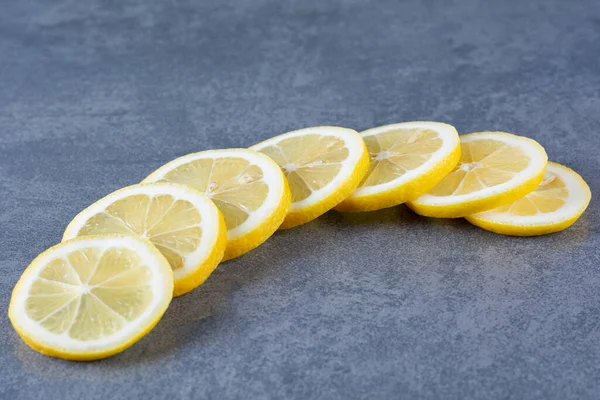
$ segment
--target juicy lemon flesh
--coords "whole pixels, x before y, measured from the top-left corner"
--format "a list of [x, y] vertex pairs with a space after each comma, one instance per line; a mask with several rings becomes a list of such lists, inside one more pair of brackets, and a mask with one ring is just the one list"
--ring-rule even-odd
[[198, 210], [188, 201], [175, 198], [169, 195], [159, 195], [153, 196], [140, 194], [130, 196], [114, 202], [102, 212], [95, 215], [88, 220], [78, 233], [79, 236], [114, 233], [135, 234], [142, 236], [150, 240], [166, 258], [174, 272], [184, 267], [185, 257], [196, 250], [200, 244], [202, 233], [200, 226], [202, 219]]
[[527, 168], [530, 162], [529, 156], [519, 147], [511, 145], [499, 140], [486, 139], [484, 140], [477, 140], [461, 144], [461, 156], [458, 164], [453, 171], [449, 174], [427, 194], [435, 196], [458, 196], [472, 193], [507, 182], [520, 172]]
[[367, 146], [371, 160], [369, 170], [358, 187], [375, 186], [387, 183], [396, 179], [408, 172], [419, 167], [429, 160], [436, 151], [444, 144], [436, 131], [424, 128], [408, 129], [399, 129], [390, 130], [376, 135], [363, 137]]
[[228, 230], [232, 230], [244, 223], [252, 213], [259, 209], [266, 199], [269, 191], [268, 185], [262, 180], [263, 176], [262, 170], [245, 159], [233, 157], [212, 159], [198, 159], [175, 168], [167, 173], [161, 180], [185, 185], [207, 194], [223, 214]]
[[299, 202], [307, 198], [314, 192], [320, 190], [333, 180], [341, 170], [343, 162], [349, 155], [349, 151], [345, 146], [344, 141], [338, 138], [313, 134], [283, 139], [275, 145], [266, 147], [260, 150], [276, 162], [282, 169], [288, 181], [292, 195], [292, 202]]
[[542, 182], [535, 190], [524, 197], [510, 204], [502, 206], [492, 210], [490, 212], [502, 213], [506, 213], [517, 216], [531, 216], [539, 214], [550, 213], [556, 211], [564, 206], [569, 195], [566, 185], [561, 177], [547, 170]]
[[111, 248], [104, 250], [93, 248], [84, 248], [69, 254], [65, 257], [52, 260], [41, 271], [29, 290], [25, 308], [27, 315], [49, 332], [58, 335], [64, 335], [79, 341], [97, 340], [114, 334], [141, 315], [152, 301], [153, 295], [151, 284], [151, 271], [134, 251], [124, 248]]

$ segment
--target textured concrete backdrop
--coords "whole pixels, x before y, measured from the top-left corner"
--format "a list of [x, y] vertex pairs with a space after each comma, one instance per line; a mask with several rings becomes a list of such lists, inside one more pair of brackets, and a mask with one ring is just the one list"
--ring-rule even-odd
[[[504, 130], [532, 137], [544, 144], [551, 159], [580, 171], [598, 197], [600, 168], [600, 3], [596, 0], [477, 1], [473, 0], [355, 1], [327, 0], [151, 1], [139, 0], [4, 1], [0, 8], [0, 309], [6, 312], [12, 288], [26, 265], [41, 251], [58, 242], [67, 223], [80, 210], [107, 193], [138, 181], [169, 159], [203, 149], [246, 146], [291, 129], [330, 123], [358, 129], [407, 120], [437, 120], [454, 124], [459, 131]], [[131, 349], [106, 361], [80, 364], [47, 358], [30, 350], [16, 335], [5, 316], [0, 319], [0, 399], [158, 398], [271, 399], [598, 399], [600, 387], [600, 245], [598, 200], [593, 200], [585, 216], [569, 231], [546, 237], [523, 239], [503, 237], [477, 229], [464, 222], [419, 218], [403, 207], [362, 215], [331, 213], [310, 224], [278, 234], [254, 252], [221, 266], [201, 289], [176, 300], [155, 330]]]

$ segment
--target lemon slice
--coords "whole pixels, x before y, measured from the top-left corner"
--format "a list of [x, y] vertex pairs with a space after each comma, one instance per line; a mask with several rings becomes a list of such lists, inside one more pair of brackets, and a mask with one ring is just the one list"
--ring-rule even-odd
[[344, 128], [323, 126], [303, 129], [286, 133], [252, 146], [251, 149], [262, 152], [274, 160], [283, 170], [287, 178], [292, 194], [292, 201], [290, 209], [281, 227], [283, 229], [290, 228], [310, 221], [320, 216], [338, 204], [354, 191], [361, 181], [369, 166], [369, 159], [367, 149], [361, 137], [356, 131]]
[[59, 244], [43, 252], [29, 265], [14, 288], [9, 308], [9, 317], [16, 331], [31, 348], [46, 355], [73, 360], [92, 360], [107, 357], [128, 348], [153, 328], [163, 315], [171, 300], [173, 291], [172, 271], [167, 261], [149, 241], [138, 237], [122, 235], [101, 235], [79, 238]]
[[537, 188], [524, 197], [506, 205], [487, 211], [465, 217], [469, 222], [484, 229], [500, 234], [518, 236], [531, 236], [542, 235], [561, 231], [571, 226], [581, 215], [587, 207], [591, 199], [591, 192], [589, 187], [583, 179], [574, 171], [559, 164], [549, 162], [546, 171], [544, 178]]
[[241, 255], [257, 247], [270, 237], [280, 226], [290, 206], [291, 196], [287, 182], [279, 166], [264, 154], [246, 149], [227, 149], [225, 150], [210, 150], [183, 156], [164, 165], [147, 177], [143, 182], [167, 181], [185, 185], [204, 193], [213, 201], [223, 214], [227, 228], [227, 242], [224, 259], [228, 260]]
[[461, 217], [494, 208], [511, 202], [531, 192], [542, 181], [547, 162], [546, 151], [534, 140], [502, 132], [479, 132], [460, 136], [461, 146], [460, 164], [428, 193], [406, 204], [417, 213], [426, 216], [445, 218]]
[[355, 212], [360, 211], [370, 211], [394, 206], [416, 198], [430, 190], [447, 174], [454, 168], [458, 161], [460, 154], [459, 138], [455, 128], [447, 124], [432, 122], [407, 122], [373, 128], [360, 133], [366, 143], [371, 159], [370, 168], [357, 189], [335, 209], [339, 211]]
[[175, 296], [186, 293], [203, 283], [216, 267], [223, 257], [226, 244], [226, 229], [224, 220], [220, 212], [210, 199], [201, 193], [186, 186], [164, 183], [134, 185], [118, 190], [98, 201], [78, 214], [68, 225], [63, 236], [63, 242], [78, 236], [117, 233], [139, 235], [150, 240], [161, 252], [169, 262], [173, 271]]

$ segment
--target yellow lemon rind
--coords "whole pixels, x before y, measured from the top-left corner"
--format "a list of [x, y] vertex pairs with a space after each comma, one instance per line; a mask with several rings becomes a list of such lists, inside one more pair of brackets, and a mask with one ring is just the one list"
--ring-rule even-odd
[[464, 218], [471, 224], [488, 231], [499, 234], [509, 236], [514, 236], [525, 237], [546, 235], [562, 231], [573, 225], [579, 218], [583, 212], [583, 211], [569, 219], [564, 220], [559, 223], [545, 225], [529, 226], [510, 225], [501, 223], [481, 220], [468, 216]]
[[203, 260], [187, 275], [177, 279], [174, 290], [174, 297], [180, 296], [189, 292], [203, 284], [208, 278], [224, 258], [227, 241], [227, 231], [225, 221], [221, 212], [217, 209], [218, 215], [219, 223], [217, 238], [211, 250], [204, 260]]
[[[114, 234], [79, 237], [53, 246], [38, 255], [25, 270], [13, 290], [9, 307], [8, 316], [15, 330], [27, 345], [35, 351], [51, 357], [74, 361], [93, 361], [109, 357], [119, 353], [132, 346], [153, 329], [165, 313], [171, 301], [173, 290], [172, 270], [169, 263], [153, 244], [146, 239], [137, 236]], [[37, 264], [46, 257], [58, 247], [79, 241], [90, 241], [103, 238], [131, 238], [144, 243], [163, 268], [166, 276], [172, 279], [164, 279], [165, 289], [165, 296], [162, 300], [161, 305], [150, 320], [133, 335], [117, 345], [108, 349], [97, 351], [72, 351], [62, 348], [58, 348], [28, 334], [25, 330], [20, 321], [14, 306], [17, 297], [21, 294], [24, 283], [29, 278]]]
[[460, 204], [442, 207], [426, 205], [413, 202], [407, 202], [406, 204], [411, 210], [420, 215], [428, 217], [443, 218], [461, 218], [476, 213], [489, 210], [512, 202], [523, 197], [535, 189], [541, 182], [544, 176], [544, 170], [526, 181], [521, 185], [503, 193], [499, 193], [484, 199], [475, 200], [465, 204]]
[[577, 208], [575, 212], [566, 217], [555, 220], [551, 220], [546, 223], [528, 224], [523, 224], [494, 221], [483, 217], [477, 214], [464, 217], [469, 223], [494, 233], [510, 236], [518, 236], [522, 237], [546, 235], [562, 231], [573, 225], [581, 216], [588, 206], [591, 200], [591, 192], [587, 184], [580, 175], [568, 167], [555, 163], [549, 162], [548, 164], [564, 170], [574, 178], [584, 193], [584, 197], [581, 200], [581, 205]]
[[274, 234], [279, 228], [287, 215], [291, 202], [291, 192], [284, 176], [284, 188], [281, 200], [274, 212], [259, 225], [251, 231], [235, 239], [228, 242], [223, 259], [224, 262], [240, 256], [256, 248], [262, 244]]
[[417, 214], [428, 217], [443, 218], [461, 218], [473, 214], [489, 210], [512, 202], [523, 197], [535, 189], [540, 184], [544, 177], [547, 160], [547, 156], [545, 150], [540, 144], [533, 140], [525, 137], [520, 137], [512, 134], [501, 132], [478, 132], [459, 136], [462, 138], [482, 135], [486, 135], [490, 133], [508, 136], [515, 137], [528, 142], [536, 147], [539, 154], [544, 160], [543, 166], [534, 174], [520, 184], [504, 191], [485, 197], [457, 203], [445, 205], [441, 205], [427, 204], [419, 201], [420, 197], [405, 204]]
[[454, 133], [456, 137], [455, 143], [451, 150], [442, 158], [415, 177], [397, 186], [384, 191], [360, 196], [355, 196], [351, 195], [335, 207], [334, 210], [342, 212], [368, 212], [396, 206], [407, 202], [413, 200], [426, 193], [434, 187], [456, 166], [460, 158], [460, 144], [456, 130], [453, 126], [443, 123], [427, 121], [415, 121], [411, 122], [388, 125], [370, 129], [361, 133], [369, 132], [374, 129], [379, 129], [387, 127], [399, 127], [406, 124], [433, 125], [443, 126], [446, 129], [450, 128]]

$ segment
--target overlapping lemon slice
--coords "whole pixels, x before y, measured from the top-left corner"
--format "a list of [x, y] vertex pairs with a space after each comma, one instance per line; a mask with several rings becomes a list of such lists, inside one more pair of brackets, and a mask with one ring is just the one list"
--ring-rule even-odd
[[310, 221], [320, 216], [338, 204], [353, 192], [358, 186], [369, 166], [369, 159], [367, 149], [360, 135], [354, 130], [339, 127], [321, 126], [292, 131], [275, 137], [250, 147], [267, 155], [280, 165], [286, 176], [292, 193], [292, 201], [290, 209], [281, 227], [290, 228]]
[[537, 188], [525, 196], [511, 203], [491, 210], [465, 217], [469, 222], [484, 229], [501, 234], [517, 236], [532, 236], [553, 233], [563, 230], [571, 226], [581, 215], [587, 207], [591, 199], [591, 191], [585, 181], [574, 171], [559, 164], [549, 162], [546, 171], [544, 178]]
[[460, 136], [461, 155], [459, 164], [428, 193], [406, 204], [417, 213], [426, 216], [446, 218], [461, 217], [494, 208], [515, 201], [535, 189], [542, 180], [547, 162], [547, 156], [542, 146], [532, 139], [501, 132], [479, 132]]
[[460, 154], [459, 138], [455, 128], [447, 124], [432, 122], [407, 122], [373, 128], [360, 133], [367, 145], [371, 160], [370, 167], [358, 188], [335, 209], [339, 211], [372, 211], [397, 205], [416, 198], [430, 190], [447, 174], [454, 168], [458, 161]]
[[280, 168], [272, 159], [261, 153], [246, 149], [228, 149], [224, 150], [210, 150], [183, 156], [164, 165], [147, 177], [143, 182], [171, 182], [185, 185], [204, 193], [213, 201], [223, 214], [227, 228], [227, 243], [224, 259], [228, 260], [241, 255], [259, 246], [277, 230], [287, 214], [291, 200], [291, 194], [286, 180]]
[[79, 236], [114, 233], [135, 234], [148, 239], [161, 251], [172, 267], [175, 285], [174, 292], [176, 296], [186, 293], [195, 288], [207, 279], [223, 257], [226, 244], [226, 226], [222, 215], [210, 199], [201, 193], [186, 186], [166, 183], [153, 183], [129, 186], [106, 196], [78, 214], [67, 227], [63, 237], [63, 241]]
[[30, 347], [46, 355], [74, 360], [91, 360], [103, 358], [117, 353], [132, 345], [154, 327], [166, 310], [172, 297], [173, 289], [172, 269], [166, 259], [149, 241], [139, 237], [119, 235], [107, 235], [78, 238], [52, 247], [40, 255], [29, 265], [14, 288], [9, 308], [9, 317], [16, 331]]

